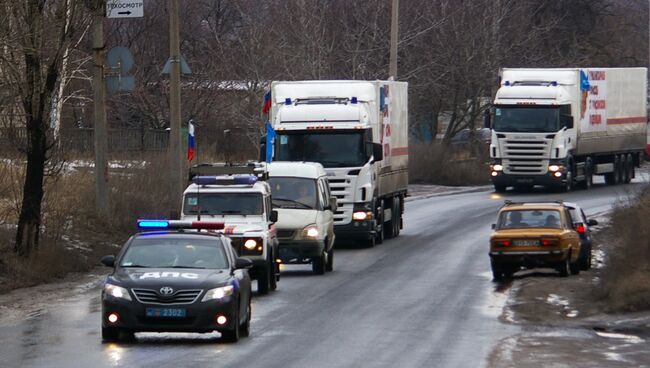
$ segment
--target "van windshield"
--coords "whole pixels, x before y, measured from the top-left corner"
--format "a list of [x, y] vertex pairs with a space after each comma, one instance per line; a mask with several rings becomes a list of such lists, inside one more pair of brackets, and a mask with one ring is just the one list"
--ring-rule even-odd
[[198, 193], [186, 193], [182, 212], [186, 215], [204, 214], [209, 215], [263, 215], [263, 199], [261, 194], [257, 193], [216, 193], [200, 192]]
[[318, 201], [316, 180], [312, 179], [291, 177], [270, 177], [269, 182], [271, 189], [273, 205], [280, 208], [309, 209], [313, 209], [317, 208]]

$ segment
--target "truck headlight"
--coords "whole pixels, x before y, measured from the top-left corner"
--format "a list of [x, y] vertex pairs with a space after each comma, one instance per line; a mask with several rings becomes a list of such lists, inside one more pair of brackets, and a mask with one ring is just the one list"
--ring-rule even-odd
[[312, 238], [316, 238], [319, 236], [319, 232], [317, 227], [315, 226], [317, 225], [309, 225], [303, 229], [303, 237]]
[[220, 300], [232, 295], [234, 292], [234, 286], [232, 285], [225, 286], [214, 288], [207, 291], [202, 301], [204, 302], [212, 300]]
[[122, 299], [130, 301], [132, 300], [130, 295], [127, 289], [124, 288], [119, 286], [106, 283], [104, 286], [104, 293], [113, 297]]
[[356, 211], [358, 212], [354, 212], [352, 215], [353, 220], [358, 221], [372, 220], [372, 212], [368, 211]]
[[500, 164], [495, 164], [493, 165], [492, 166], [492, 170], [495, 171], [503, 171], [503, 166]]
[[551, 172], [557, 172], [562, 170], [563, 168], [563, 166], [557, 165], [550, 165], [548, 169]]

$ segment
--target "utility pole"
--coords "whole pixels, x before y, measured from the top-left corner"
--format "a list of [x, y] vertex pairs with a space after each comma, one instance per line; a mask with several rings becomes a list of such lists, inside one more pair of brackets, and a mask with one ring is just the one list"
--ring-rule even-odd
[[399, 0], [392, 0], [391, 23], [390, 46], [390, 55], [389, 76], [396, 80], [397, 80], [397, 63], [398, 23], [398, 14]]
[[172, 207], [169, 215], [177, 214], [180, 209], [180, 203], [183, 191], [182, 164], [183, 156], [180, 142], [181, 122], [180, 66], [181, 68], [180, 59], [179, 23], [178, 0], [169, 0], [170, 24], [169, 28], [170, 36], [170, 143], [169, 147], [170, 159], [170, 171], [171, 201]]
[[106, 109], [105, 96], [104, 63], [105, 47], [103, 33], [103, 23], [106, 5], [104, 0], [96, 0], [93, 12], [93, 60], [94, 64], [93, 71], [94, 113], [94, 138], [95, 160], [95, 190], [96, 210], [101, 217], [107, 218], [109, 211], [108, 189], [107, 138]]

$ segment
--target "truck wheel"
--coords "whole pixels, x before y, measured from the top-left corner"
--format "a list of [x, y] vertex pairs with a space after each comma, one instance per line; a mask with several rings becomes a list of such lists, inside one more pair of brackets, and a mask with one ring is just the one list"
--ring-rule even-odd
[[270, 276], [271, 272], [269, 269], [268, 265], [260, 269], [260, 273], [257, 279], [257, 285], [258, 293], [262, 295], [265, 295], [269, 293], [270, 287]]
[[395, 237], [399, 236], [401, 228], [401, 208], [400, 199], [399, 197], [395, 197], [394, 202], [394, 213], [393, 217], [392, 222], [394, 226], [394, 237]]
[[506, 192], [507, 186], [503, 185], [494, 184], [494, 186], [495, 192], [500, 193], [502, 193]]
[[362, 241], [361, 243], [364, 247], [369, 248], [371, 248], [375, 246], [376, 237], [374, 236], [373, 236], [368, 239]]
[[587, 190], [591, 189], [591, 188], [593, 184], [593, 164], [591, 158], [587, 158], [584, 165], [584, 180], [582, 184], [582, 187]]
[[325, 252], [318, 257], [316, 257], [312, 259], [312, 270], [314, 274], [319, 275], [323, 275], [325, 272]]
[[614, 164], [613, 162], [614, 167], [612, 172], [605, 174], [605, 182], [609, 185], [614, 185], [618, 184], [619, 174], [620, 169], [619, 168], [620, 165], [619, 160], [619, 156], [616, 155], [614, 159]]
[[[386, 239], [390, 239], [394, 237], [395, 237], [394, 230], [395, 226], [394, 225], [394, 218], [395, 214], [394, 209], [395, 208], [394, 203], [394, 199], [390, 199], [389, 203], [391, 210], [391, 220], [387, 222], [383, 222], [383, 226], [384, 238]], [[384, 201], [384, 208], [389, 206], [386, 205], [386, 201]]]
[[566, 182], [559, 189], [563, 192], [567, 192], [571, 191], [573, 185], [574, 175], [573, 165], [570, 161], [568, 165], [567, 164], [568, 169], [566, 175]]
[[119, 341], [120, 333], [120, 329], [116, 327], [102, 327], [101, 333], [102, 335], [102, 341], [107, 342], [115, 342]]
[[633, 157], [629, 154], [625, 156], [623, 156], [627, 158], [625, 159], [624, 176], [623, 182], [627, 184], [629, 184], [634, 174], [633, 173], [634, 167], [632, 158]]

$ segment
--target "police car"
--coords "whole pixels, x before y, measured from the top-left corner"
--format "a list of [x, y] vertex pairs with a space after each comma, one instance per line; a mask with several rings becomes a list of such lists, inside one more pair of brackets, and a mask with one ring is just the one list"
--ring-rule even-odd
[[128, 240], [116, 257], [112, 255], [103, 257], [101, 261], [105, 266], [113, 267], [113, 271], [106, 279], [102, 293], [102, 339], [107, 342], [133, 338], [135, 332], [143, 331], [164, 332], [220, 332], [224, 341], [233, 342], [249, 335], [251, 316], [251, 280], [247, 270], [253, 266], [249, 259], [238, 257], [230, 244], [230, 240], [220, 233], [200, 232], [195, 230], [223, 230], [224, 223], [169, 220], [138, 220], [138, 226], [145, 231], [134, 235]]

